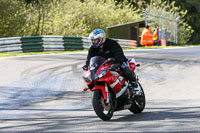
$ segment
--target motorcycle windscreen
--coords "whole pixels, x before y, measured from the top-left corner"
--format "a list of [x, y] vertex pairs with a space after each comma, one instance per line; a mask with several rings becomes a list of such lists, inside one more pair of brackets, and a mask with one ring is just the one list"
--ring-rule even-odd
[[89, 70], [90, 68], [91, 79], [94, 80], [95, 79], [95, 75], [100, 66], [104, 63], [105, 59], [103, 57], [99, 56], [95, 56], [91, 58], [90, 61]]

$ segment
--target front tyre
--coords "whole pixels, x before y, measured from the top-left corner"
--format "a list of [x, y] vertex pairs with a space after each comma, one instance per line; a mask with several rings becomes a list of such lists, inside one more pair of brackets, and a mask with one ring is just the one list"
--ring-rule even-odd
[[101, 90], [94, 90], [93, 99], [92, 98], [92, 103], [94, 110], [98, 117], [105, 121], [108, 120], [110, 120], [113, 115], [113, 110], [112, 99], [109, 104], [106, 104], [102, 94]]
[[144, 91], [140, 83], [139, 82], [139, 86], [140, 86], [142, 91], [141, 95], [137, 96], [134, 97], [132, 101], [133, 103], [131, 107], [129, 109], [131, 112], [136, 113], [140, 113], [144, 110], [146, 102], [145, 95]]

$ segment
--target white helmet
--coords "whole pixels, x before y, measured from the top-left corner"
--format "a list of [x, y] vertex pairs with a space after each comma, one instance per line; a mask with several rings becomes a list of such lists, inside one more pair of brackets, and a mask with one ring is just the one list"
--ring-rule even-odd
[[105, 30], [100, 29], [96, 29], [92, 31], [89, 36], [89, 40], [90, 38], [92, 42], [94, 48], [100, 48], [98, 47], [102, 46], [106, 39], [106, 35], [104, 31]]

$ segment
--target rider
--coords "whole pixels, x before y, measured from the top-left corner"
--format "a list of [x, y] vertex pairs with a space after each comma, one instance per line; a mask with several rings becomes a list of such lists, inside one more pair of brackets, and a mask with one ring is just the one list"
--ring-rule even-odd
[[122, 71], [122, 74], [125, 79], [130, 81], [131, 85], [131, 89], [132, 87], [136, 92], [139, 91], [140, 91], [140, 87], [138, 86], [136, 76], [134, 72], [130, 70], [130, 69], [127, 62], [128, 60], [125, 56], [123, 51], [120, 45], [114, 40], [107, 38], [105, 33], [104, 30], [100, 29], [95, 29], [90, 33], [89, 38], [92, 42], [92, 46], [90, 48], [88, 52], [86, 63], [87, 64], [82, 67], [85, 70], [87, 70], [89, 65], [90, 58], [94, 56], [101, 56], [105, 58], [106, 59], [110, 58], [114, 58], [115, 59], [114, 64], [108, 69], [113, 70], [115, 70], [120, 67]]

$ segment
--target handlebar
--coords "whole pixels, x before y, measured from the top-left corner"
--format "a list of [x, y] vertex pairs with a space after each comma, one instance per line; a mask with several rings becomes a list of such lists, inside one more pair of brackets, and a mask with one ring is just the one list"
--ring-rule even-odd
[[136, 67], [140, 67], [140, 64], [136, 64]]

